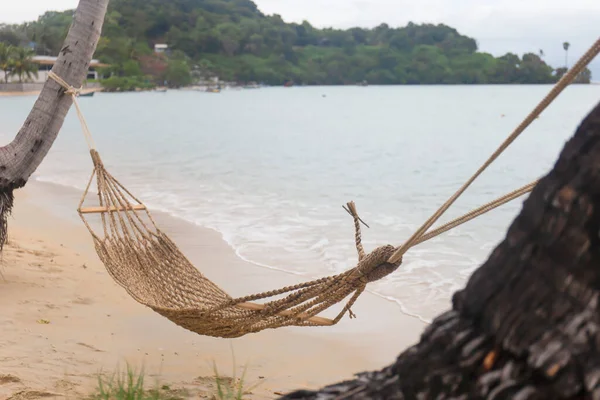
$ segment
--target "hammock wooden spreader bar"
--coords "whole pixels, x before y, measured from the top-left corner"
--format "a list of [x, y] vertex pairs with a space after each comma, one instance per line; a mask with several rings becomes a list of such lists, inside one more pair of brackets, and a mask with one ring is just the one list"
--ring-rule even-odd
[[[85, 207], [87, 208], [82, 208], [78, 210], [81, 214], [90, 214], [108, 212], [124, 211], [126, 208], [118, 207]], [[132, 205], [127, 209], [132, 210], [146, 210], [146, 206], [142, 204], [135, 204], [137, 205]]]
[[[351, 308], [368, 284], [386, 276], [398, 268], [406, 251], [411, 248], [531, 191], [537, 182], [527, 185], [428, 232], [431, 227], [466, 189], [554, 99], [600, 51], [600, 39], [592, 47], [554, 87], [550, 93], [469, 180], [446, 202], [401, 246], [384, 245], [366, 254], [361, 243], [360, 219], [353, 202], [348, 203], [346, 209], [354, 219], [355, 239], [358, 256], [358, 265], [344, 273], [240, 298], [233, 298], [194, 267], [167, 235], [158, 228], [149, 211], [141, 202], [107, 171], [98, 153], [77, 101], [78, 90], [53, 73], [49, 72], [49, 78], [58, 82], [73, 99], [90, 151], [94, 169], [78, 207], [79, 215], [92, 236], [97, 254], [114, 280], [120, 285], [138, 302], [149, 307], [178, 325], [199, 334], [217, 337], [231, 338], [266, 329], [287, 326], [324, 326], [336, 324], [344, 315], [355, 316]], [[334, 319], [323, 318], [317, 315], [350, 297]], [[99, 205], [88, 207], [83, 205], [95, 178]], [[100, 216], [96, 226], [85, 217], [96, 214]], [[263, 299], [265, 303], [254, 303]]]

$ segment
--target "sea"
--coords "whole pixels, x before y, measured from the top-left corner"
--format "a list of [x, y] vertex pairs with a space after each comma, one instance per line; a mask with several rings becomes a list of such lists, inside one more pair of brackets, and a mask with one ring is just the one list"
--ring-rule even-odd
[[[470, 86], [269, 87], [249, 90], [226, 89], [217, 94], [189, 90], [131, 93], [101, 93], [78, 99], [107, 169], [149, 207], [189, 222], [218, 231], [240, 257], [258, 268], [271, 268], [298, 275], [300, 281], [342, 272], [357, 265], [353, 222], [342, 206], [352, 200], [369, 228], [363, 227], [363, 243], [367, 251], [384, 244], [401, 245], [486, 159], [550, 90], [550, 85]], [[368, 287], [369, 291], [398, 304], [398, 311], [427, 322], [450, 306], [451, 295], [464, 286], [471, 273], [486, 260], [522, 207], [521, 198], [408, 251], [399, 270]], [[572, 85], [492, 164], [441, 219], [443, 223], [546, 174], [551, 169], [566, 141], [571, 137], [582, 119], [600, 100], [600, 85]], [[32, 179], [83, 190], [93, 167], [75, 112], [72, 108], [52, 149]], [[20, 128], [37, 97], [0, 97], [0, 140], [6, 145]]]

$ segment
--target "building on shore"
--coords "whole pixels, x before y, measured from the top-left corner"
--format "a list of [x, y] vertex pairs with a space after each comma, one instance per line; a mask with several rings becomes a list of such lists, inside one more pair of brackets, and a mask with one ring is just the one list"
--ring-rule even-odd
[[154, 52], [158, 54], [164, 53], [168, 53], [169, 52], [169, 48], [168, 44], [158, 43], [154, 45]]
[[[26, 91], [39, 90], [48, 78], [48, 74], [54, 65], [58, 57], [46, 56], [32, 56], [32, 62], [38, 65], [37, 77], [35, 73], [30, 79], [21, 83], [19, 82], [19, 78], [15, 76], [9, 76], [8, 80], [8, 84], [4, 83], [5, 79], [4, 72], [0, 70], [0, 91]], [[87, 76], [87, 80], [96, 80], [102, 78], [98, 70], [110, 65], [101, 63], [97, 60], [91, 60]]]

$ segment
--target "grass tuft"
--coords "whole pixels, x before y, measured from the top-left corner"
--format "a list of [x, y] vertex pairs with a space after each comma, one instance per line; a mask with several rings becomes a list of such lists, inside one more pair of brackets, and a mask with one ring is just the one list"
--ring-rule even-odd
[[88, 398], [91, 400], [183, 400], [185, 398], [171, 390], [168, 385], [160, 385], [157, 383], [153, 389], [145, 389], [145, 374], [143, 368], [138, 372], [127, 364], [127, 371], [121, 374], [118, 370], [107, 379], [100, 374], [98, 378], [98, 385], [94, 394]]
[[244, 388], [246, 368], [245, 366], [242, 375], [239, 379], [236, 379], [235, 374], [235, 367], [234, 370], [234, 376], [231, 378], [220, 376], [216, 364], [213, 362], [214, 378], [217, 386], [217, 390], [214, 396], [217, 400], [242, 400], [244, 395], [248, 391]]
[[[120, 372], [118, 368], [109, 378], [99, 373], [97, 386], [94, 393], [87, 400], [182, 400], [192, 398], [187, 390], [173, 390], [168, 384], [161, 384], [157, 381], [152, 389], [145, 389], [145, 373], [143, 367], [138, 371], [127, 364], [126, 372]], [[237, 378], [235, 356], [232, 349], [233, 363], [233, 376], [229, 377], [220, 375], [214, 360], [213, 365], [215, 387], [211, 388], [212, 393], [204, 392], [204, 396], [208, 395], [214, 400], [244, 400], [262, 381], [247, 387], [246, 382], [247, 365], [244, 366], [241, 376]]]
[[216, 392], [213, 397], [217, 400], [243, 400], [245, 395], [250, 394], [252, 390], [258, 386], [261, 382], [255, 384], [248, 387], [245, 386], [245, 378], [247, 370], [247, 365], [244, 366], [242, 374], [239, 379], [236, 376], [236, 367], [235, 356], [232, 348], [233, 368], [233, 375], [231, 378], [227, 377], [223, 377], [220, 375], [215, 362], [213, 361], [214, 378], [217, 387]]

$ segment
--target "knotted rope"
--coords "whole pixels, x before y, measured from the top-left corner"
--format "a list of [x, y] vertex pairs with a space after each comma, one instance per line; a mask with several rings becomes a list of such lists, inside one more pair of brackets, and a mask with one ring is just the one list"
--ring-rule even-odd
[[346, 208], [344, 205], [343, 208], [353, 217], [355, 228], [355, 242], [358, 254], [359, 261], [363, 259], [365, 255], [364, 249], [361, 242], [361, 236], [360, 223], [364, 224], [367, 228], [369, 227], [358, 215], [354, 202], [348, 202]]
[[67, 83], [64, 79], [59, 76], [52, 71], [48, 72], [48, 78], [50, 78], [57, 82], [65, 91], [65, 94], [72, 96], [74, 106], [75, 106], [77, 115], [81, 125], [86, 142], [90, 150], [95, 149], [95, 145], [93, 137], [78, 103], [77, 98], [80, 94], [83, 88], [83, 86], [79, 88], [75, 88]]

